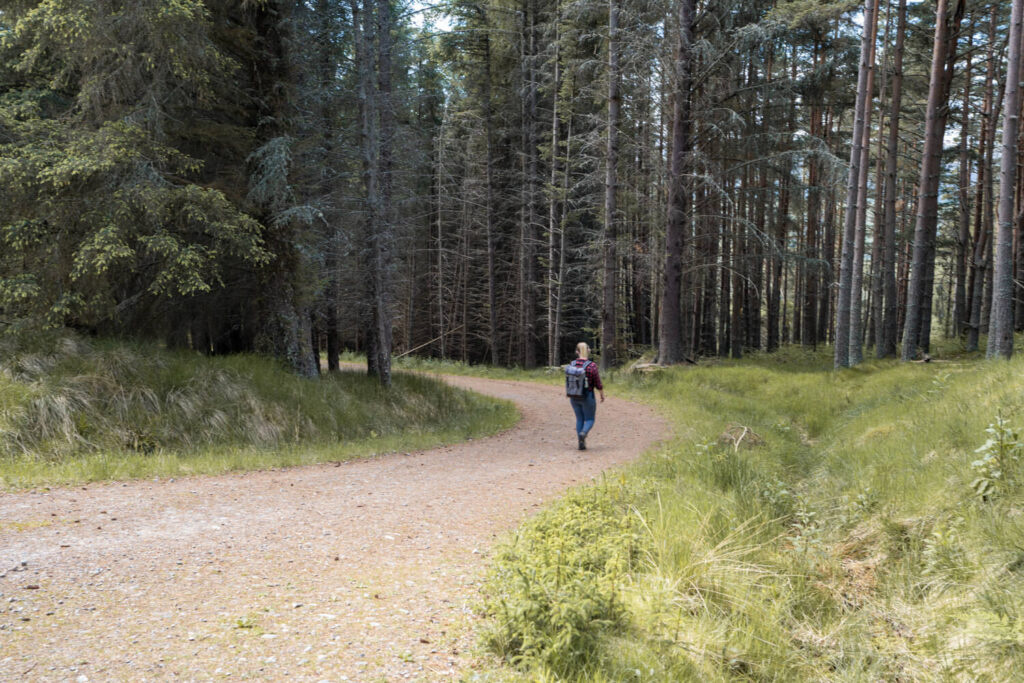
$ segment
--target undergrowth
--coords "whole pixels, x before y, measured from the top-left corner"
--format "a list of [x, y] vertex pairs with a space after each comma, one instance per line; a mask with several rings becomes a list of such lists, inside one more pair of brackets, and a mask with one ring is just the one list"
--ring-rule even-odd
[[515, 410], [507, 403], [458, 390], [427, 377], [397, 373], [390, 392], [362, 372], [346, 372], [312, 381], [296, 377], [271, 359], [250, 355], [208, 358], [189, 352], [168, 352], [151, 345], [86, 339], [68, 334], [45, 339], [6, 337], [0, 345], [0, 487], [19, 487], [57, 483], [260, 468], [336, 460], [367, 454], [424, 447], [498, 431], [516, 421]]
[[[501, 553], [487, 594], [503, 596], [500, 605], [488, 602], [490, 651], [514, 667], [483, 678], [578, 681], [887, 680], [1017, 680], [1024, 667], [1024, 368], [1024, 359], [989, 363], [961, 356], [954, 362], [904, 364], [876, 361], [833, 373], [829, 352], [788, 349], [781, 353], [620, 378], [611, 391], [656, 403], [676, 428], [674, 439], [624, 472], [621, 486], [600, 485], [574, 494], [570, 508], [557, 507], [518, 532], [513, 547], [546, 549]], [[538, 639], [567, 608], [568, 594], [535, 584], [514, 591], [516, 576], [550, 576], [562, 560], [550, 549], [572, 547], [574, 555], [623, 545], [617, 524], [607, 523], [595, 534], [574, 522], [609, 508], [632, 511], [640, 537], [627, 544], [639, 554], [580, 585], [598, 595], [597, 585], [616, 586], [614, 611], [562, 622], [558, 638]]]
[[584, 659], [602, 633], [620, 624], [624, 618], [623, 587], [645, 545], [638, 516], [626, 501], [633, 497], [622, 485], [607, 482], [570, 494], [549, 510], [526, 523], [498, 552], [493, 570], [488, 578], [485, 609], [494, 618], [485, 638], [490, 648], [516, 663], [539, 663], [563, 674], [586, 666]]

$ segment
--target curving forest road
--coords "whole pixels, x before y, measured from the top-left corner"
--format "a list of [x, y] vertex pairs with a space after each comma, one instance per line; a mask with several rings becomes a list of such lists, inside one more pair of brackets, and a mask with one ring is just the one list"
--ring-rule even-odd
[[497, 436], [424, 452], [301, 468], [171, 480], [119, 482], [23, 493], [0, 493], [0, 681], [221, 680], [450, 680], [472, 665], [474, 600], [494, 540], [568, 487], [585, 482], [609, 467], [634, 459], [667, 432], [664, 423], [649, 408], [613, 398], [598, 407], [598, 420], [585, 452], [577, 451], [571, 410], [558, 386], [447, 376], [454, 385], [515, 401], [523, 417], [516, 427]]

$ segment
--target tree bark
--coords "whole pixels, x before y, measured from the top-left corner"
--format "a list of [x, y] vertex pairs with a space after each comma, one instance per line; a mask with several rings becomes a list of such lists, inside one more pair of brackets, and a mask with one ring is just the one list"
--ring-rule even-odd
[[885, 226], [886, 218], [886, 205], [885, 198], [886, 176], [885, 163], [886, 129], [885, 125], [889, 77], [889, 62], [892, 27], [893, 0], [886, 0], [885, 35], [882, 40], [886, 50], [882, 53], [882, 83], [879, 89], [879, 137], [874, 168], [874, 205], [872, 214], [874, 219], [874, 238], [871, 242], [871, 285], [870, 289], [871, 309], [871, 323], [868, 329], [868, 345], [874, 347], [874, 354], [879, 357], [879, 349], [882, 336], [882, 323], [885, 315], [882, 272], [882, 253], [885, 248], [886, 234]]
[[[367, 372], [385, 386], [390, 386], [391, 323], [389, 295], [390, 233], [392, 226], [390, 218], [390, 146], [394, 131], [394, 119], [389, 100], [391, 84], [391, 9], [387, 0], [368, 0], [361, 9], [353, 0], [353, 24], [357, 31], [358, 91], [361, 120], [361, 152], [362, 156], [365, 212], [363, 262], [366, 275], [367, 310], [364, 317], [367, 346]], [[363, 15], [361, 25], [357, 17], [360, 8]], [[376, 37], [376, 54], [374, 54], [372, 36]]]
[[992, 304], [987, 351], [987, 357], [1011, 358], [1013, 351], [1013, 247], [1014, 205], [1016, 185], [1017, 141], [1020, 111], [1021, 47], [1022, 13], [1024, 9], [1024, 0], [1012, 0], [1007, 73], [1005, 80], [1003, 124], [1000, 176], [1000, 197], [998, 215], [998, 225], [994, 248]]
[[868, 70], [863, 108], [861, 159], [859, 169], [856, 222], [850, 291], [850, 336], [848, 352], [848, 365], [852, 366], [860, 364], [863, 360], [863, 324], [862, 311], [864, 256], [866, 233], [867, 196], [872, 108], [872, 99], [874, 83], [876, 44], [878, 18], [877, 1], [870, 25], [864, 26], [870, 35], [870, 47], [867, 65]]
[[1018, 157], [1017, 190], [1016, 188], [1018, 214], [1015, 218], [1016, 254], [1015, 285], [1015, 306], [1014, 327], [1016, 331], [1024, 331], [1024, 284], [1021, 283], [1024, 279], [1024, 215], [1020, 210], [1024, 205], [1024, 174], [1020, 170], [1024, 165], [1024, 135], [1019, 135], [1017, 147]]
[[958, 200], [959, 204], [958, 229], [956, 248], [954, 307], [954, 334], [958, 337], [966, 332], [969, 320], [969, 310], [967, 306], [966, 283], [970, 236], [970, 220], [971, 216], [970, 203], [971, 170], [970, 151], [970, 100], [972, 72], [972, 56], [969, 48], [965, 73], [962, 106], [962, 113], [959, 161], [959, 185]]
[[659, 361], [663, 364], [674, 364], [683, 361], [683, 335], [681, 309], [682, 258], [687, 223], [689, 219], [689, 183], [685, 176], [688, 167], [691, 144], [690, 93], [692, 78], [692, 32], [695, 15], [695, 0], [678, 0], [678, 39], [675, 63], [675, 84], [672, 126], [673, 133], [668, 178], [669, 194], [666, 233], [666, 248], [659, 342]]
[[499, 365], [497, 307], [496, 260], [496, 235], [494, 196], [494, 126], [493, 117], [491, 51], [490, 36], [485, 33], [483, 37], [484, 51], [484, 76], [483, 89], [486, 156], [486, 231], [487, 251], [488, 343], [491, 363], [495, 366]]
[[[889, 121], [888, 136], [883, 140], [884, 130], [881, 117], [879, 121], [879, 133], [878, 170], [876, 186], [875, 235], [876, 248], [873, 252], [873, 269], [875, 274], [872, 285], [872, 295], [875, 299], [873, 315], [875, 335], [875, 354], [877, 358], [884, 358], [895, 354], [896, 331], [888, 326], [889, 302], [895, 299], [895, 287], [893, 270], [895, 230], [890, 231], [889, 214], [891, 197], [893, 214], [891, 221], [895, 222], [895, 203], [896, 147], [898, 143], [899, 109], [902, 97], [902, 57], [905, 27], [906, 0], [900, 0], [897, 10], [896, 42], [891, 81], [888, 77], [888, 71], [892, 0], [888, 0], [886, 21], [885, 56], [883, 63], [883, 80], [889, 82], [891, 104], [888, 111]], [[883, 148], [886, 152], [884, 168], [882, 162]]]
[[1017, 215], [1014, 222], [1016, 250], [1015, 287], [1015, 307], [1014, 326], [1016, 332], [1024, 330], [1024, 281], [1024, 216], [1021, 212], [1021, 207], [1024, 207], [1024, 174], [1021, 170], [1024, 164], [1024, 129], [1019, 134], [1017, 146], [1018, 160], [1016, 199]]
[[[822, 286], [819, 293], [818, 316], [818, 339], [824, 342], [829, 341], [829, 333], [834, 327], [832, 318], [834, 314], [833, 297], [836, 270], [835, 257], [836, 236], [835, 232], [836, 210], [836, 192], [830, 187], [826, 194], [824, 215], [825, 219], [822, 261], [823, 261]], [[830, 108], [826, 112], [824, 127], [824, 139], [826, 148], [830, 146], [832, 134], [832, 114]]]
[[923, 320], [930, 320], [923, 308], [930, 299], [926, 290], [931, 262], [934, 258], [934, 244], [937, 227], [941, 153], [948, 111], [947, 107], [959, 26], [964, 11], [963, 0], [957, 0], [957, 7], [951, 22], [948, 13], [948, 0], [938, 0], [926, 116], [925, 138], [919, 179], [917, 217], [914, 234], [913, 253], [907, 296], [907, 306], [901, 357], [905, 362], [914, 358], [923, 341], [929, 337], [923, 329]]
[[767, 345], [769, 351], [776, 351], [782, 343], [781, 328], [781, 316], [783, 281], [783, 270], [785, 250], [786, 224], [789, 202], [789, 186], [788, 177], [783, 177], [779, 184], [779, 197], [777, 210], [773, 212], [773, 227], [771, 232], [772, 246], [770, 262], [770, 274], [771, 290], [768, 301], [768, 314]]
[[537, 6], [536, 0], [523, 0], [523, 69], [525, 96], [522, 126], [523, 155], [524, 159], [523, 206], [521, 224], [521, 318], [522, 360], [526, 369], [537, 367], [537, 283], [536, 272], [537, 196], [540, 183], [538, 176], [539, 166], [537, 143]]
[[392, 32], [394, 22], [390, 0], [377, 0], [377, 48], [378, 114], [380, 118], [378, 143], [380, 184], [380, 223], [373, 240], [374, 260], [373, 280], [374, 288], [373, 308], [374, 328], [377, 344], [376, 374], [382, 386], [391, 386], [392, 321], [391, 301], [393, 284], [392, 279], [393, 245], [395, 238], [395, 214], [393, 204], [393, 147], [396, 129], [395, 107], [392, 98]]
[[600, 366], [601, 370], [608, 370], [616, 364], [616, 325], [617, 245], [618, 235], [616, 194], [617, 190], [618, 134], [621, 100], [619, 92], [620, 80], [618, 35], [619, 7], [617, 0], [610, 0], [609, 14], [608, 65], [608, 108], [604, 227], [604, 275]]
[[859, 190], [860, 167], [862, 162], [862, 149], [864, 137], [866, 101], [868, 97], [867, 88], [870, 58], [872, 53], [872, 29], [877, 6], [876, 0], [865, 0], [864, 9], [865, 22], [861, 44], [861, 52], [856, 95], [850, 159], [850, 167], [847, 185], [847, 200], [840, 263], [840, 283], [836, 316], [834, 364], [836, 368], [849, 367], [850, 363], [851, 299], [853, 280], [853, 270]]
[[559, 112], [560, 62], [559, 28], [560, 16], [556, 2], [554, 43], [555, 47], [553, 81], [551, 137], [551, 164], [549, 188], [548, 247], [547, 323], [548, 350], [547, 363], [549, 367], [557, 365], [559, 361], [559, 339], [556, 327], [558, 302], [557, 291], [559, 274], [558, 259], [558, 242], [557, 235], [561, 232], [558, 220], [558, 202], [559, 198], [557, 188], [559, 168]]
[[[336, 81], [335, 58], [332, 39], [337, 28], [329, 0], [316, 0], [315, 11], [317, 18], [315, 48], [317, 52], [317, 78], [316, 93], [319, 106], [317, 127], [323, 150], [319, 157], [322, 168], [317, 175], [316, 189], [317, 199], [327, 204], [322, 211], [326, 251], [324, 259], [326, 282], [324, 297], [324, 335], [326, 339], [326, 368], [329, 373], [340, 372], [339, 360], [341, 341], [341, 335], [338, 308], [341, 295], [340, 255], [343, 236], [336, 213], [333, 209], [333, 200], [337, 190], [331, 176], [335, 135], [336, 98], [331, 95]], [[319, 350], [314, 332], [314, 360], [319, 371]]]
[[[818, 327], [817, 323], [819, 287], [821, 269], [818, 263], [818, 244], [821, 227], [821, 200], [822, 196], [820, 170], [821, 165], [818, 155], [813, 155], [808, 162], [808, 180], [806, 222], [806, 237], [804, 247], [804, 295], [802, 305], [801, 344], [806, 347], [815, 347], [818, 342]], [[821, 138], [821, 107], [813, 104], [810, 108], [810, 134], [812, 139]], [[813, 58], [816, 70], [820, 61], [820, 42], [815, 40]]]
[[[559, 241], [558, 276], [556, 296], [555, 335], [560, 340], [562, 327], [564, 282], [566, 277], [567, 259], [567, 245], [566, 232], [568, 220], [568, 197], [569, 193], [572, 157], [573, 119], [571, 109], [567, 124], [566, 141], [566, 155], [563, 173], [562, 190], [562, 202], [561, 215], [559, 223]], [[575, 80], [573, 79], [572, 93], [575, 93]]]
[[993, 195], [993, 163], [995, 140], [995, 113], [1002, 104], [995, 104], [994, 88], [998, 71], [997, 64], [998, 56], [995, 49], [998, 21], [998, 7], [992, 5], [989, 28], [985, 88], [982, 118], [980, 155], [975, 214], [976, 231], [969, 283], [970, 319], [966, 347], [967, 351], [978, 351], [980, 336], [987, 324], [987, 291], [990, 281], [994, 214]]

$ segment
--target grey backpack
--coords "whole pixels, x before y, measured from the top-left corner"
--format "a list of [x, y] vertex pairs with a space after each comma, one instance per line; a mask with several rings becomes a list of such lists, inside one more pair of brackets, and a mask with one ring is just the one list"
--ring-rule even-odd
[[586, 374], [586, 370], [592, 361], [587, 361], [582, 365], [578, 365], [571, 363], [565, 367], [566, 379], [566, 395], [571, 398], [582, 398], [586, 390], [589, 388]]

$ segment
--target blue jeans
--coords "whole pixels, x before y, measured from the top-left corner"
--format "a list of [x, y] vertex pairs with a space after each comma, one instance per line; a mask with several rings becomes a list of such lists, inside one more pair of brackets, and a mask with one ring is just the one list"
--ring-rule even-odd
[[576, 416], [576, 428], [577, 434], [587, 435], [592, 428], [594, 424], [596, 412], [596, 404], [595, 393], [592, 391], [587, 391], [582, 398], [571, 398], [570, 402]]

